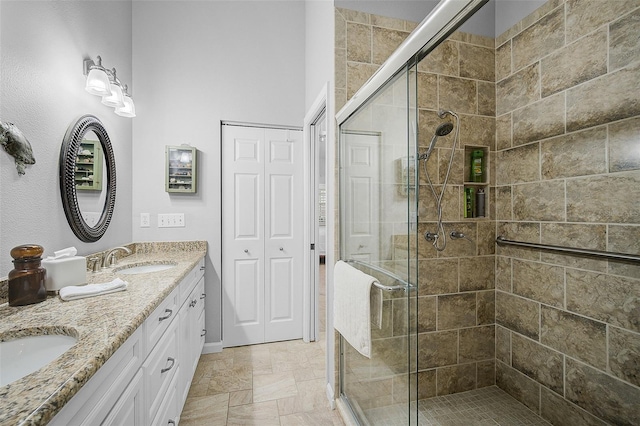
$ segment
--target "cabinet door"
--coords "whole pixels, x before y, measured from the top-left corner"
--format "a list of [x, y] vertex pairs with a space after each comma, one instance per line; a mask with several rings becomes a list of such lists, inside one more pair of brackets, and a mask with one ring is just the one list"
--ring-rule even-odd
[[154, 349], [150, 353], [143, 365], [145, 386], [145, 391], [148, 413], [148, 418], [154, 418], [156, 414], [161, 408], [161, 403], [180, 364], [180, 355], [178, 351], [178, 325], [179, 321], [173, 321]]
[[179, 414], [177, 402], [177, 388], [178, 378], [181, 372], [177, 371], [167, 390], [156, 414], [150, 424], [154, 426], [177, 426], [179, 422]]
[[131, 426], [141, 426], [145, 424], [144, 418], [145, 412], [143, 387], [143, 372], [139, 370], [120, 397], [102, 425], [107, 426], [113, 425], [114, 426], [126, 425]]
[[186, 145], [181, 146], [165, 146], [166, 167], [165, 188], [166, 192], [196, 193], [197, 189], [197, 149]]

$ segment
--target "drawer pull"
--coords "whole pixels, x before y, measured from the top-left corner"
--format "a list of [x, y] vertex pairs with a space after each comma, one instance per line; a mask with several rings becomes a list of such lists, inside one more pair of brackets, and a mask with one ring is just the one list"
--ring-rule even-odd
[[200, 297], [201, 300], [205, 298], [206, 296], [205, 292], [204, 294], [203, 292]]
[[167, 361], [171, 362], [171, 365], [168, 367], [161, 369], [161, 373], [164, 373], [172, 369], [175, 363], [175, 359], [171, 357], [169, 357], [168, 356]]
[[172, 425], [175, 426], [175, 421], [170, 419], [168, 422], [168, 425]]
[[162, 321], [168, 319], [172, 314], [172, 310], [167, 308], [166, 310], [165, 308], [165, 313], [169, 313], [167, 315], [163, 317], [159, 317], [159, 321]]
[[204, 337], [206, 334], [206, 329], [203, 329], [201, 333], [201, 337]]

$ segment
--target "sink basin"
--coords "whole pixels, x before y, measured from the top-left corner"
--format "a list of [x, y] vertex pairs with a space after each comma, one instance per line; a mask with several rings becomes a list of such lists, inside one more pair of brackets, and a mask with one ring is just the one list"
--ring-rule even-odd
[[34, 336], [23, 337], [8, 341], [0, 342], [0, 388], [38, 370], [57, 358], [73, 346], [77, 341], [76, 337], [64, 335], [38, 335]]
[[142, 265], [130, 267], [125, 267], [122, 269], [116, 270], [116, 273], [121, 274], [127, 275], [147, 273], [163, 271], [172, 268], [176, 266], [175, 264], [152, 264], [148, 265]]

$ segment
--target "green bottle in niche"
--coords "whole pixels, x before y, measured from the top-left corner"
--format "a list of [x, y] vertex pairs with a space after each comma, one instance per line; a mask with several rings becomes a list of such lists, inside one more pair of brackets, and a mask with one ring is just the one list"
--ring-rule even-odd
[[470, 171], [471, 169], [470, 180], [472, 182], [484, 182], [484, 150], [473, 150], [471, 156], [471, 164]]

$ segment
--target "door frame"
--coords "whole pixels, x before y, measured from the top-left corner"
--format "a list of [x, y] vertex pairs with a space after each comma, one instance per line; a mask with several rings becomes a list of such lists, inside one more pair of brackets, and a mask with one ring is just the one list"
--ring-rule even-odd
[[[318, 240], [317, 211], [317, 186], [318, 174], [314, 125], [318, 123], [323, 114], [327, 123], [327, 150], [331, 139], [330, 134], [328, 102], [329, 96], [329, 84], [326, 83], [305, 115], [303, 127], [304, 187], [304, 229], [309, 232], [304, 232], [304, 245], [306, 253], [304, 257], [303, 272], [306, 281], [303, 293], [303, 342], [317, 341], [319, 337], [319, 313], [318, 296], [319, 292], [318, 279], [318, 270], [316, 250], [311, 250], [311, 244], [317, 245]], [[328, 183], [329, 167], [327, 167], [327, 205], [330, 192]], [[329, 232], [327, 227], [327, 255], [331, 249], [328, 236]], [[327, 221], [329, 223], [330, 211], [327, 206]], [[327, 166], [329, 160], [327, 155]]]

